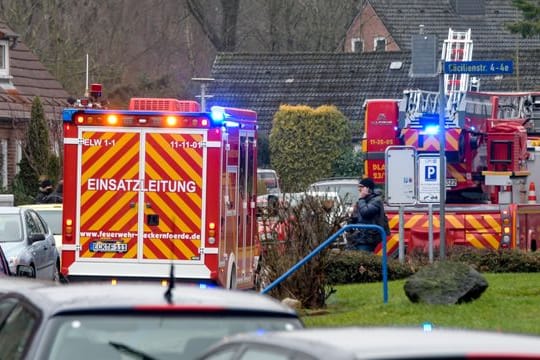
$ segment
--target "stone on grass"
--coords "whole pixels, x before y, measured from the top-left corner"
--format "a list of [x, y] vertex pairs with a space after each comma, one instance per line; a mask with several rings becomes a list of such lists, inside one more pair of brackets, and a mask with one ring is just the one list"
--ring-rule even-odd
[[484, 277], [477, 271], [469, 265], [462, 263], [450, 261], [439, 261], [424, 267], [407, 279], [404, 286], [405, 293], [411, 302], [415, 303], [420, 302], [430, 304], [458, 304], [472, 301], [480, 297], [483, 292], [487, 289], [488, 283]]

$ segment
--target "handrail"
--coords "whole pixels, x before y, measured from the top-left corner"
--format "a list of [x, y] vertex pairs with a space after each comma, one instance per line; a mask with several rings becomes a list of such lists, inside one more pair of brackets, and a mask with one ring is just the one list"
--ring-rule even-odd
[[287, 271], [262, 290], [261, 291], [262, 295], [267, 293], [295, 272], [308, 261], [336, 240], [340, 235], [349, 230], [364, 229], [375, 229], [381, 234], [382, 240], [382, 266], [383, 288], [383, 302], [388, 303], [388, 281], [387, 258], [387, 236], [383, 228], [379, 225], [365, 224], [349, 224], [344, 226], [318, 246], [315, 249]]

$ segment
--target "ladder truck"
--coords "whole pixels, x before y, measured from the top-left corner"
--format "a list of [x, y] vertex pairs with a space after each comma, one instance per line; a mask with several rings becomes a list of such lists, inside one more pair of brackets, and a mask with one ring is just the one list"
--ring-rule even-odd
[[[388, 146], [405, 145], [414, 147], [418, 153], [439, 153], [439, 131], [445, 131], [446, 180], [445, 229], [446, 244], [450, 246], [459, 245], [472, 246], [478, 248], [518, 248], [535, 251], [540, 229], [540, 205], [536, 204], [535, 185], [540, 179], [540, 152], [540, 103], [540, 93], [528, 92], [480, 92], [478, 79], [470, 79], [468, 74], [446, 74], [444, 80], [446, 111], [444, 115], [444, 129], [439, 129], [439, 93], [420, 90], [404, 90], [402, 99], [375, 99], [365, 101], [364, 135], [362, 146], [365, 153], [365, 174], [381, 184], [385, 184], [384, 153]], [[404, 229], [407, 248], [425, 247], [428, 237], [428, 220], [426, 204], [406, 207]], [[449, 29], [448, 39], [444, 41], [442, 56], [443, 61], [471, 61], [473, 46], [470, 31], [456, 31]], [[399, 220], [397, 208], [387, 207], [392, 233], [388, 240], [388, 252], [394, 254], [399, 243]], [[436, 246], [440, 236], [438, 214], [435, 210], [433, 219], [434, 229], [433, 233]]]

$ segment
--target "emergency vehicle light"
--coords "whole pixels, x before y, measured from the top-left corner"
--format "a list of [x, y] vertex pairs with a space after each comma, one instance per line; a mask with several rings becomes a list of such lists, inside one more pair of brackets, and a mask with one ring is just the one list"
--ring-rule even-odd
[[118, 117], [115, 115], [108, 115], [106, 120], [109, 125], [116, 125], [118, 122]]
[[178, 121], [177, 117], [173, 116], [167, 116], [166, 119], [166, 125], [169, 126], [176, 126], [178, 122]]
[[216, 123], [220, 123], [224, 121], [226, 117], [225, 109], [221, 107], [217, 106], [212, 106], [211, 111], [211, 119]]

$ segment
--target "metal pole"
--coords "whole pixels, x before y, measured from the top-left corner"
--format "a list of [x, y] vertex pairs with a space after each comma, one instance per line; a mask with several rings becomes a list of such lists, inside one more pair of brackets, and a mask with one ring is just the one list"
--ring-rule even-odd
[[429, 262], [433, 264], [433, 259], [434, 255], [433, 250], [433, 241], [434, 243], [433, 236], [433, 207], [431, 203], [429, 203], [428, 206], [428, 242], [429, 250], [428, 248], [429, 254]]
[[446, 172], [445, 149], [445, 137], [446, 133], [445, 128], [445, 102], [446, 98], [444, 86], [444, 61], [442, 58], [439, 64], [439, 136], [440, 150], [439, 148], [441, 174], [440, 175], [440, 204], [439, 208], [440, 230], [440, 259], [444, 261], [445, 255], [445, 212], [446, 190]]
[[400, 204], [399, 209], [399, 250], [398, 248], [399, 261], [400, 263], [404, 263], [405, 257], [405, 253], [404, 232], [404, 206]]

